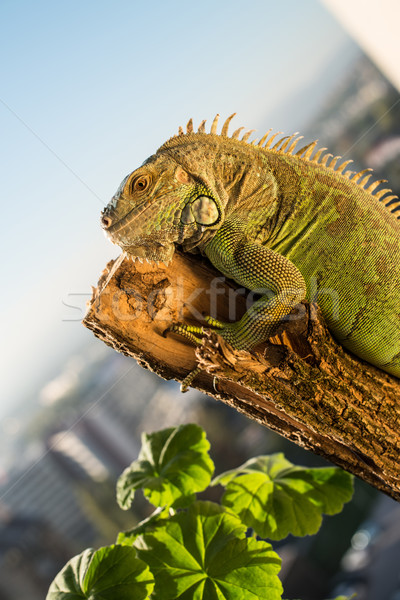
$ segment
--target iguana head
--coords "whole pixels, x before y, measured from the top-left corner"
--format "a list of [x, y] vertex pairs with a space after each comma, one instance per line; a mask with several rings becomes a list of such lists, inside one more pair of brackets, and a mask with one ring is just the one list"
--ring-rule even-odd
[[[228, 137], [228, 126], [235, 113], [226, 119], [219, 134], [217, 130], [219, 114], [213, 120], [210, 133], [206, 133], [204, 120], [195, 133], [193, 129], [193, 121], [189, 120], [185, 133], [181, 127], [178, 133], [162, 145], [155, 154], [123, 180], [118, 190], [102, 214], [102, 226], [110, 240], [118, 245], [131, 257], [153, 261], [169, 261], [172, 257], [176, 243], [181, 244], [186, 251], [197, 247], [202, 249], [224, 222], [225, 212], [231, 214], [239, 204], [238, 199], [246, 201], [247, 219], [256, 226], [259, 221], [264, 223], [276, 209], [276, 183], [266, 162], [266, 156], [262, 145], [268, 137], [269, 131], [257, 144], [248, 142], [252, 130], [239, 137], [243, 126]], [[294, 136], [290, 136], [284, 146], [293, 141]], [[275, 135], [267, 142], [269, 147]]]
[[140, 167], [127, 176], [122, 182], [118, 190], [102, 213], [101, 224], [107, 236], [114, 243], [118, 245], [131, 257], [153, 261], [169, 262], [174, 252], [175, 243], [183, 244], [186, 249], [191, 249], [215, 232], [222, 223], [226, 200], [215, 185], [213, 177], [207, 167], [208, 162], [196, 152], [195, 161], [189, 139], [184, 140], [189, 144], [171, 145], [170, 141], [181, 136], [174, 136]]

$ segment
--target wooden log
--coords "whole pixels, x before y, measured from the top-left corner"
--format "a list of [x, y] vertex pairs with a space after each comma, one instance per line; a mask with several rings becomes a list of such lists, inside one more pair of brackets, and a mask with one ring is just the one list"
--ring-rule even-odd
[[183, 338], [174, 334], [163, 337], [164, 330], [174, 322], [199, 323], [205, 313], [224, 320], [237, 320], [245, 312], [247, 300], [243, 290], [223, 277], [204, 259], [177, 251], [169, 267], [141, 264], [125, 258], [112, 273], [113, 261], [108, 264], [95, 289], [83, 322], [95, 335], [118, 351], [135, 359], [144, 367], [154, 371], [164, 378], [182, 381], [197, 367], [201, 369], [192, 382], [192, 386], [224, 402], [303, 447], [311, 450], [352, 473], [396, 499], [400, 500], [400, 381], [356, 357], [337, 344], [328, 331], [316, 304], [301, 303], [274, 337], [251, 353], [234, 351], [214, 332], [204, 336], [201, 346], [196, 348]]

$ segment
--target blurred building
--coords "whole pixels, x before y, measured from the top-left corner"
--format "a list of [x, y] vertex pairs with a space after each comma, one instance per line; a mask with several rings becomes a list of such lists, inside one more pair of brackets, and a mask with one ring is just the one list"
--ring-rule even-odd
[[96, 537], [95, 530], [82, 511], [69, 478], [54, 462], [50, 453], [44, 452], [37, 456], [28, 467], [23, 469], [15, 468], [9, 474], [8, 481], [0, 487], [0, 495], [3, 503], [11, 512], [29, 520], [44, 522], [56, 533], [69, 541], [85, 545], [90, 545]]
[[400, 573], [398, 568], [400, 553], [400, 504], [388, 497], [381, 495], [373, 510], [366, 521], [364, 521], [353, 535], [349, 546], [342, 558], [340, 572], [335, 576], [332, 588], [332, 595], [341, 594], [348, 596], [356, 593], [357, 600], [400, 600]]
[[0, 520], [0, 600], [42, 600], [47, 592], [49, 583], [70, 558], [74, 549], [62, 535], [43, 520], [14, 513], [5, 515], [4, 510]]
[[387, 179], [391, 187], [396, 193], [400, 192], [400, 94], [366, 56], [361, 54], [346, 75], [326, 100], [322, 109], [313, 119], [306, 129], [307, 137], [320, 140], [320, 146], [327, 146], [331, 153], [342, 157], [346, 160], [352, 159], [353, 163], [348, 168], [356, 171], [369, 167], [373, 168], [376, 179]]

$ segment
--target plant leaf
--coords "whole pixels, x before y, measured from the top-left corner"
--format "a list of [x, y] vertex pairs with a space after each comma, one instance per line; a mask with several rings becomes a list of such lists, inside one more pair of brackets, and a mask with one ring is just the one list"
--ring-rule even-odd
[[135, 543], [139, 555], [150, 567], [155, 577], [154, 600], [172, 599], [189, 600], [201, 600], [224, 599], [235, 600], [267, 598], [271, 600], [281, 600], [282, 586], [278, 576], [281, 560], [268, 543], [245, 537], [246, 528], [233, 513], [214, 503], [197, 501], [185, 511], [181, 511], [138, 538]]
[[92, 549], [88, 549], [70, 560], [57, 575], [51, 584], [45, 600], [78, 600], [86, 597], [82, 589], [84, 577], [87, 571], [91, 559], [95, 551]]
[[307, 468], [293, 466], [280, 452], [270, 456], [261, 456], [251, 459], [238, 468], [224, 473], [214, 479], [212, 485], [221, 484], [227, 487], [221, 503], [236, 513], [247, 526], [252, 528], [260, 537], [276, 540], [283, 539], [289, 534], [300, 536], [315, 534], [321, 525], [323, 513], [332, 515], [341, 511], [344, 503], [350, 500], [353, 492], [352, 476], [337, 467]]
[[120, 532], [117, 537], [116, 543], [122, 545], [132, 546], [136, 538], [141, 534], [145, 533], [147, 529], [152, 526], [164, 517], [168, 518], [169, 514], [169, 510], [165, 509], [157, 508], [150, 516], [140, 522], [134, 527], [128, 531]]
[[138, 459], [131, 464], [121, 475], [117, 484], [117, 499], [121, 508], [128, 509], [131, 505], [136, 490], [142, 488], [146, 497], [155, 507], [172, 506], [176, 508], [188, 505], [195, 499], [194, 493], [202, 491], [209, 485], [214, 468], [214, 464], [208, 454], [209, 443], [202, 428], [192, 423], [174, 428], [169, 428], [150, 434], [142, 434], [142, 446]]
[[52, 582], [45, 600], [79, 600], [83, 599], [98, 600], [144, 600], [150, 596], [154, 586], [154, 579], [147, 565], [137, 557], [134, 549], [127, 546], [114, 545], [101, 548], [96, 551], [89, 549], [69, 561]]

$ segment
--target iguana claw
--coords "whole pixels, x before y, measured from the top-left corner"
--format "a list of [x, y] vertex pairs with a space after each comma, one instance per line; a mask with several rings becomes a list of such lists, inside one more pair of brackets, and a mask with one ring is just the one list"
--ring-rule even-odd
[[188, 391], [188, 389], [192, 383], [195, 378], [202, 370], [200, 367], [196, 367], [195, 369], [190, 372], [189, 373], [182, 381], [181, 384], [181, 392], [184, 393]]
[[[182, 336], [192, 342], [195, 346], [201, 345], [202, 338], [204, 338], [209, 332], [208, 328], [202, 326], [190, 325], [183, 323], [172, 323], [163, 333], [163, 337], [167, 337], [168, 333], [174, 333]], [[208, 315], [202, 315], [209, 328], [220, 330], [225, 328], [227, 324], [218, 320]]]
[[204, 320], [206, 321], [210, 328], [211, 327], [217, 329], [223, 329], [226, 325], [227, 324], [214, 318], [209, 315], [203, 315]]
[[182, 323], [172, 323], [168, 328], [163, 331], [163, 337], [167, 337], [168, 333], [174, 333], [179, 335], [187, 339], [197, 346], [201, 345], [201, 337], [197, 337], [197, 335], [204, 336], [206, 330], [201, 326], [195, 326], [189, 325]]
[[[201, 326], [195, 326], [182, 323], [172, 323], [163, 333], [163, 337], [167, 337], [168, 333], [175, 333], [187, 339], [196, 346], [200, 346], [202, 342], [202, 338], [208, 333], [206, 329]], [[195, 378], [202, 370], [200, 367], [196, 367], [181, 381], [181, 392], [187, 392], [192, 383]], [[205, 317], [205, 320], [212, 326], [215, 324], [210, 321], [213, 321], [211, 317]], [[196, 337], [201, 336], [203, 337]]]

